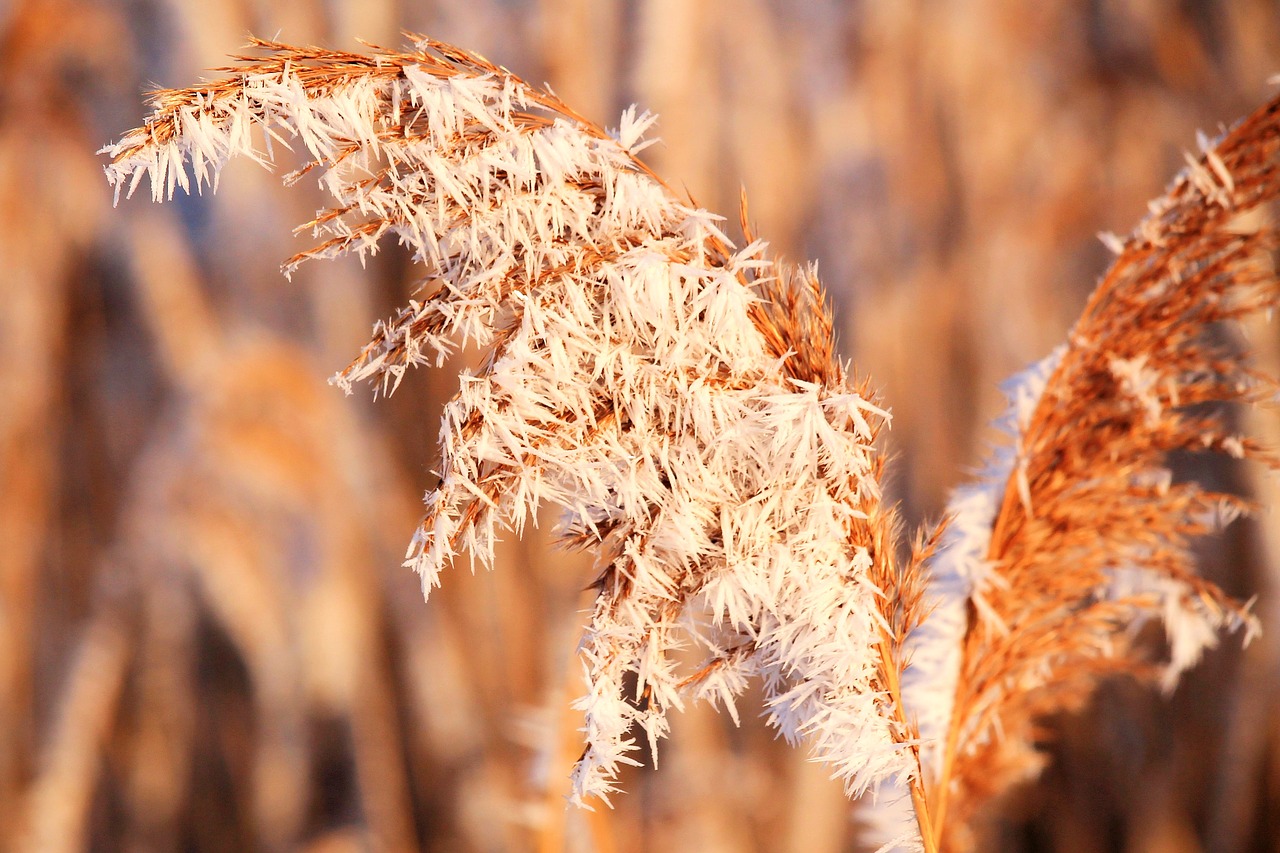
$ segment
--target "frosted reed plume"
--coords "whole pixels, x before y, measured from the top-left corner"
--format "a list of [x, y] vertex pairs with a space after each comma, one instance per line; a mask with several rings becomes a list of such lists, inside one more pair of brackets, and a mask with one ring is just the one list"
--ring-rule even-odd
[[[1063, 346], [1009, 384], [1010, 409], [1000, 427], [1008, 438], [979, 482], [956, 492], [941, 556], [931, 565], [938, 608], [919, 640], [907, 699], [920, 714], [936, 840], [945, 850], [971, 850], [980, 827], [980, 806], [1040, 770], [1044, 755], [1032, 745], [1044, 738], [1046, 718], [1082, 707], [1101, 678], [1121, 674], [1155, 682], [1168, 692], [1225, 630], [1241, 632], [1245, 643], [1260, 628], [1247, 609], [1197, 575], [1191, 541], [1223, 527], [1248, 507], [1242, 499], [1174, 480], [1169, 454], [1218, 452], [1275, 466], [1275, 456], [1231, 429], [1226, 404], [1267, 402], [1275, 397], [1275, 381], [1250, 369], [1241, 342], [1228, 343], [1221, 324], [1273, 308], [1280, 296], [1270, 255], [1277, 241], [1265, 208], [1280, 192], [1275, 173], [1280, 134], [1279, 104], [1275, 100], [1214, 142], [1201, 137], [1200, 150], [1130, 237], [1101, 236], [1117, 255]], [[1137, 631], [1152, 620], [1163, 622], [1169, 659], [1153, 662]]]
[[[464, 374], [442, 420], [440, 485], [427, 496], [427, 513], [407, 556], [428, 591], [460, 550], [487, 567], [502, 530], [520, 533], [543, 502], [563, 508], [566, 539], [598, 552], [597, 604], [580, 650], [586, 671], [586, 750], [575, 772], [575, 797], [608, 797], [621, 764], [633, 763], [637, 724], [653, 748], [667, 729], [666, 713], [691, 695], [732, 706], [750, 675], [764, 678], [771, 720], [790, 740], [804, 739], [857, 793], [889, 776], [913, 777], [912, 731], [884, 698], [900, 679], [897, 651], [916, 617], [893, 561], [893, 520], [880, 506], [880, 461], [872, 446], [888, 415], [833, 356], [831, 324], [816, 277], [773, 261], [761, 241], [734, 248], [716, 217], [676, 198], [636, 157], [653, 118], [628, 111], [612, 135], [591, 125], [552, 97], [477, 56], [424, 39], [413, 53], [375, 52], [372, 57], [256, 42], [267, 58], [243, 60], [223, 82], [159, 94], [149, 123], [110, 148], [109, 179], [131, 192], [145, 175], [156, 199], [216, 182], [219, 168], [237, 154], [270, 164], [276, 146], [300, 142], [312, 159], [288, 180], [314, 170], [336, 203], [308, 225], [323, 242], [286, 263], [290, 271], [305, 259], [376, 251], [378, 238], [391, 231], [431, 270], [420, 298], [375, 330], [373, 342], [335, 380], [344, 387], [367, 378], [392, 392], [408, 366], [441, 361], [458, 345], [472, 342], [488, 350], [481, 370]], [[681, 673], [671, 653], [688, 642], [705, 649], [705, 666]]]
[[[148, 123], [108, 148], [107, 176], [120, 194], [149, 179], [155, 200], [212, 184], [235, 155], [274, 165], [278, 146], [301, 145], [307, 159], [286, 181], [314, 172], [335, 201], [305, 226], [320, 242], [285, 263], [373, 252], [390, 232], [428, 269], [421, 291], [334, 380], [345, 389], [364, 379], [390, 394], [411, 366], [442, 363], [458, 347], [473, 343], [486, 353], [477, 372], [464, 372], [441, 420], [439, 478], [407, 556], [428, 593], [459, 554], [488, 568], [504, 532], [521, 533], [544, 503], [560, 508], [565, 541], [597, 553], [596, 603], [580, 649], [586, 676], [586, 748], [574, 771], [574, 799], [609, 798], [642, 733], [652, 751], [668, 730], [667, 711], [694, 697], [723, 705], [731, 715], [749, 677], [763, 680], [769, 719], [791, 741], [805, 741], [855, 795], [891, 780], [908, 790], [924, 850], [970, 848], [981, 804], [1039, 769], [1032, 736], [1048, 715], [1080, 705], [1103, 674], [1151, 674], [1133, 629], [1162, 617], [1172, 643], [1165, 687], [1227, 628], [1255, 629], [1245, 610], [1195, 574], [1188, 544], [1242, 504], [1170, 478], [1165, 457], [1174, 450], [1220, 450], [1240, 457], [1264, 455], [1204, 404], [1262, 399], [1273, 387], [1204, 336], [1212, 326], [1274, 304], [1271, 269], [1255, 262], [1271, 235], [1242, 216], [1276, 196], [1274, 103], [1199, 156], [1128, 241], [1065, 346], [1011, 387], [1010, 442], [979, 485], [958, 493], [951, 521], [902, 555], [894, 512], [881, 504], [883, 406], [834, 354], [832, 322], [815, 272], [776, 261], [741, 216], [746, 245], [734, 246], [717, 217], [680, 198], [637, 159], [653, 117], [629, 109], [610, 133], [485, 58], [423, 38], [412, 51], [354, 54], [261, 41], [217, 82], [157, 93]], [[692, 645], [704, 662], [683, 670], [675, 652]]]

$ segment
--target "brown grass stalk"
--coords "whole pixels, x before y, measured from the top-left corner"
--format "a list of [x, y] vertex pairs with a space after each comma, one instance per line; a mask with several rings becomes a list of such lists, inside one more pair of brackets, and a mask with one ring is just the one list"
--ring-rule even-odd
[[[1280, 194], [1280, 105], [1278, 98], [1252, 114], [1195, 159], [1127, 240], [1069, 336], [1067, 346], [1020, 438], [1015, 470], [1005, 485], [987, 556], [998, 578], [981, 590], [982, 608], [971, 607], [950, 726], [934, 802], [936, 840], [947, 850], [971, 849], [982, 805], [1037, 770], [1040, 758], [1026, 749], [1046, 718], [1082, 707], [1100, 680], [1121, 673], [1149, 681], [1158, 676], [1131, 630], [1135, 619], [1162, 602], [1148, 593], [1099, 598], [1113, 572], [1133, 565], [1182, 585], [1183, 602], [1251, 632], [1256, 629], [1247, 608], [1196, 575], [1190, 542], [1215, 530], [1222, 514], [1245, 508], [1238, 499], [1172, 478], [1170, 453], [1218, 451], [1276, 466], [1275, 455], [1231, 431], [1225, 404], [1264, 402], [1276, 392], [1275, 381], [1248, 368], [1239, 345], [1218, 344], [1209, 337], [1222, 323], [1273, 309], [1280, 297], [1270, 259], [1277, 238], [1262, 210]], [[1030, 672], [1047, 667], [1056, 686], [1023, 690]]]

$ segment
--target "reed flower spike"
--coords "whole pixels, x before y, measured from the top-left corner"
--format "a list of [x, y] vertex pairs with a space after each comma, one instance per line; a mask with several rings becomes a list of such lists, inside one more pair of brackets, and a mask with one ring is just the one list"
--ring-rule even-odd
[[[719, 218], [671, 190], [638, 157], [654, 117], [628, 109], [613, 132], [594, 126], [556, 98], [473, 53], [416, 36], [412, 50], [357, 54], [259, 41], [214, 83], [157, 93], [148, 122], [104, 150], [117, 196], [148, 179], [156, 200], [216, 183], [220, 168], [236, 155], [273, 165], [280, 146], [306, 150], [287, 183], [314, 172], [334, 203], [306, 225], [320, 242], [285, 263], [373, 252], [390, 232], [426, 267], [421, 293], [385, 323], [335, 382], [346, 389], [364, 379], [390, 394], [410, 366], [442, 362], [460, 344], [484, 348], [480, 369], [463, 373], [441, 419], [439, 481], [406, 557], [428, 593], [459, 554], [490, 567], [495, 541], [507, 530], [519, 535], [544, 503], [561, 508], [565, 541], [597, 554], [596, 602], [582, 642], [586, 747], [573, 773], [574, 800], [608, 799], [643, 738], [652, 751], [668, 728], [667, 712], [697, 698], [721, 705], [730, 713], [749, 678], [763, 681], [768, 720], [843, 778], [852, 796], [892, 781], [909, 789], [919, 832], [903, 844], [931, 850], [970, 846], [982, 803], [1036, 770], [1028, 733], [1108, 672], [1151, 673], [1131, 629], [1149, 619], [1163, 619], [1174, 654], [1162, 674], [1167, 687], [1224, 628], [1255, 629], [1245, 609], [1196, 576], [1187, 545], [1240, 502], [1168, 479], [1166, 454], [1190, 448], [1263, 455], [1201, 404], [1264, 398], [1273, 386], [1206, 341], [1210, 325], [1272, 306], [1277, 295], [1270, 269], [1256, 262], [1271, 236], [1245, 215], [1275, 197], [1276, 105], [1267, 107], [1199, 156], [1128, 242], [1065, 346], [1015, 387], [1009, 447], [979, 486], [958, 492], [950, 523], [903, 549], [894, 512], [880, 501], [886, 409], [835, 353], [831, 317], [816, 272], [777, 260], [743, 220], [744, 245], [734, 245]], [[672, 652], [689, 644], [703, 650], [704, 664], [685, 672]]]

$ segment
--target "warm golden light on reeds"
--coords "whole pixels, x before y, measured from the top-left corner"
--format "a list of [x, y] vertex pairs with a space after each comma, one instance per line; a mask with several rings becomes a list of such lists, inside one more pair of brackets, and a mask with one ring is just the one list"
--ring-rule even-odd
[[[239, 155], [272, 164], [274, 143], [299, 142], [309, 159], [288, 181], [313, 172], [337, 203], [305, 226], [322, 242], [287, 262], [376, 252], [378, 238], [393, 233], [429, 271], [425, 290], [387, 324], [336, 382], [373, 379], [389, 394], [416, 364], [441, 365], [460, 342], [484, 348], [480, 370], [463, 374], [440, 427], [441, 476], [407, 557], [428, 592], [457, 555], [491, 567], [500, 532], [519, 534], [544, 502], [560, 506], [569, 540], [596, 553], [596, 605], [579, 650], [586, 674], [586, 747], [573, 772], [573, 802], [609, 801], [643, 734], [654, 761], [672, 710], [694, 697], [736, 711], [749, 677], [762, 679], [769, 722], [829, 766], [855, 796], [891, 783], [908, 786], [918, 832], [888, 843], [934, 852], [975, 850], [984, 808], [1043, 767], [1034, 745], [1052, 716], [1081, 708], [1104, 676], [1156, 677], [1169, 689], [1227, 629], [1256, 633], [1256, 619], [1197, 573], [1189, 544], [1239, 514], [1240, 500], [1172, 480], [1169, 453], [1214, 451], [1266, 460], [1253, 441], [1228, 431], [1222, 404], [1259, 402], [1275, 394], [1275, 381], [1245, 367], [1246, 354], [1211, 341], [1223, 323], [1271, 310], [1280, 292], [1266, 256], [1275, 239], [1259, 214], [1279, 194], [1277, 100], [1201, 151], [1129, 239], [1106, 238], [1119, 255], [1062, 347], [1009, 386], [1008, 441], [979, 484], [959, 494], [950, 518], [909, 556], [900, 553], [895, 512], [881, 506], [883, 407], [834, 357], [829, 310], [815, 273], [795, 274], [753, 238], [743, 200], [744, 248], [737, 250], [708, 213], [679, 198], [635, 156], [653, 119], [630, 108], [610, 133], [485, 58], [420, 37], [413, 52], [361, 56], [263, 41], [219, 82], [157, 94], [149, 123], [109, 148], [108, 180], [131, 193], [146, 177], [157, 200], [215, 183], [224, 162]], [[1172, 659], [1156, 667], [1134, 633], [1150, 620], [1163, 624]], [[683, 673], [675, 652], [700, 647], [707, 661]]]
[[[997, 382], [1063, 342], [1113, 255], [1095, 232], [1127, 233], [1191, 152], [1213, 197], [1225, 186], [1195, 138], [1268, 99], [1280, 23], [1270, 2], [1147, 4], [868, 3], [521, 0], [227, 2], [23, 0], [0, 9], [0, 611], [0, 850], [355, 850], [868, 853], [914, 826], [911, 796], [846, 799], [841, 783], [766, 726], [758, 681], [737, 702], [738, 720], [698, 702], [675, 714], [657, 766], [623, 769], [613, 809], [566, 809], [570, 768], [582, 752], [582, 668], [574, 653], [604, 569], [588, 551], [560, 549], [553, 511], [496, 546], [494, 573], [450, 573], [425, 607], [414, 575], [399, 564], [435, 476], [438, 418], [463, 368], [484, 369], [481, 349], [463, 346], [443, 369], [407, 370], [397, 394], [344, 397], [324, 381], [368, 344], [371, 320], [398, 317], [428, 273], [387, 235], [376, 258], [303, 265], [286, 281], [279, 265], [321, 241], [291, 230], [330, 206], [310, 171], [286, 191], [279, 179], [305, 159], [277, 144], [275, 175], [245, 161], [226, 168], [217, 192], [156, 206], [140, 197], [113, 207], [96, 150], [143, 120], [146, 92], [212, 78], [252, 32], [368, 63], [369, 43], [399, 45], [405, 29], [478, 50], [604, 129], [632, 102], [661, 116], [641, 156], [679, 197], [729, 217], [720, 227], [740, 247], [765, 237], [780, 258], [820, 260], [820, 270], [797, 267], [751, 310], [769, 356], [807, 347], [781, 364], [789, 378], [830, 386], [829, 366], [850, 357], [849, 388], [893, 413], [892, 428], [876, 423], [877, 520], [856, 529], [875, 587], [936, 560], [947, 495], [987, 453], [984, 426], [1002, 409]], [[1164, 695], [1162, 629], [1150, 621], [1135, 640], [1153, 665], [1141, 680], [1108, 676], [1083, 706], [1034, 726], [1028, 753], [972, 755], [942, 819], [954, 830], [971, 821], [981, 849], [1241, 853], [1269, 848], [1275, 833], [1277, 731], [1276, 487], [1267, 465], [1231, 457], [1234, 450], [1280, 447], [1275, 407], [1265, 401], [1228, 412], [1220, 452], [1174, 452], [1170, 483], [1235, 495], [1252, 512], [1192, 546], [1197, 570], [1256, 615], [1265, 630], [1246, 648], [1229, 632]], [[1105, 366], [1107, 411], [1165, 412], [1151, 364], [1129, 355]], [[899, 577], [900, 601], [877, 597], [879, 661], [898, 659], [920, 605]], [[1259, 372], [1278, 370], [1276, 329], [1259, 313], [1245, 321]], [[931, 661], [917, 651], [897, 688], [892, 668], [875, 674], [899, 708]], [[679, 654], [680, 690], [726, 667], [692, 650]], [[967, 490], [969, 518], [996, 514], [985, 479]], [[1235, 369], [1242, 351], [1227, 324], [1210, 338]], [[988, 800], [983, 765], [996, 785], [1043, 764], [1041, 773]], [[1024, 555], [1047, 540], [1025, 524], [1008, 527]], [[899, 734], [939, 723], [911, 712], [891, 724]], [[1261, 209], [1226, 230], [1270, 227]], [[937, 768], [935, 728], [918, 760]], [[833, 305], [816, 311], [818, 279]]]

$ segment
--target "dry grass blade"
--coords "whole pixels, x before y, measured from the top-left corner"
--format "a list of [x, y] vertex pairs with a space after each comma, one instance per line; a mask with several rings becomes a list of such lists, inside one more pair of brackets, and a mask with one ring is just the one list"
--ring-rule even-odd
[[16, 850], [64, 853], [80, 849], [88, 826], [95, 789], [108, 737], [124, 685], [130, 653], [126, 630], [118, 613], [106, 608], [90, 623], [77, 644], [77, 651], [52, 737], [46, 745], [38, 777], [29, 792], [24, 826]]
[[[967, 624], [935, 795], [947, 849], [970, 848], [978, 810], [990, 798], [1038, 771], [1041, 761], [1031, 746], [1045, 717], [1081, 706], [1100, 679], [1119, 672], [1158, 680], [1168, 689], [1224, 628], [1243, 630], [1246, 639], [1258, 627], [1246, 608], [1197, 575], [1190, 544], [1242, 511], [1241, 500], [1173, 479], [1169, 454], [1214, 451], [1275, 465], [1275, 457], [1230, 429], [1225, 404], [1270, 400], [1276, 383], [1245, 366], [1239, 348], [1218, 342], [1220, 323], [1271, 309], [1280, 298], [1269, 256], [1276, 240], [1261, 208], [1279, 195], [1280, 99], [1256, 112], [1193, 160], [1130, 238], [1110, 241], [1119, 253], [1063, 347], [1030, 380], [1015, 388], [1015, 448], [997, 475], [987, 526], [970, 516], [960, 518], [960, 536], [969, 538]], [[1150, 619], [1163, 619], [1172, 657], [1166, 666], [1150, 666], [1135, 630]]]

